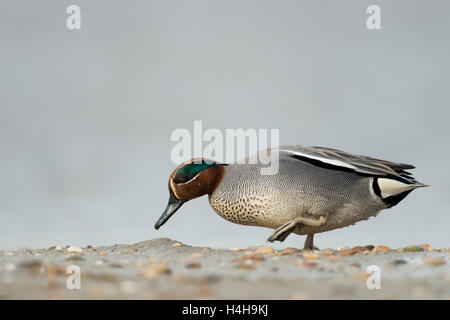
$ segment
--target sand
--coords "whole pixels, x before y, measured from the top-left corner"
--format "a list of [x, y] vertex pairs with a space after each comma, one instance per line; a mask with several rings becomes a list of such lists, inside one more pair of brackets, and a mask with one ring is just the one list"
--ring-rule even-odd
[[[395, 249], [380, 246], [374, 249], [363, 247], [301, 251], [293, 248], [277, 251], [269, 247], [255, 247], [226, 250], [190, 246], [164, 237], [128, 245], [115, 245], [100, 247], [53, 247], [45, 249], [25, 249], [14, 251], [0, 251], [0, 299], [450, 299], [450, 249], [434, 249], [427, 245]], [[369, 266], [380, 274], [379, 282], [375, 281], [371, 271], [367, 272]], [[79, 283], [76, 274], [67, 273], [69, 265], [74, 270], [80, 270]], [[379, 284], [380, 288], [369, 289], [366, 282], [370, 275], [371, 288]]]

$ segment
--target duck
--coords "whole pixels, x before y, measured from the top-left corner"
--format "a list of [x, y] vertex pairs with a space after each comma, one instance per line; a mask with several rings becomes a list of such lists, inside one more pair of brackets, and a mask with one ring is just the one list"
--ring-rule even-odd
[[306, 235], [304, 250], [318, 249], [313, 244], [315, 234], [349, 226], [377, 215], [382, 210], [394, 207], [413, 190], [428, 185], [418, 182], [408, 170], [416, 168], [412, 165], [388, 161], [350, 153], [332, 148], [313, 146], [290, 145], [259, 151], [267, 155], [277, 155], [278, 166], [276, 172], [269, 174], [261, 174], [261, 168], [266, 164], [249, 160], [231, 164], [227, 164], [203, 158], [194, 158], [179, 165], [171, 174], [168, 181], [169, 193], [169, 200], [166, 208], [155, 224], [155, 229], [159, 229], [184, 203], [208, 194], [210, 205], [215, 212], [226, 220], [237, 224], [275, 229], [268, 239], [269, 242], [283, 241], [292, 233], [299, 235]]

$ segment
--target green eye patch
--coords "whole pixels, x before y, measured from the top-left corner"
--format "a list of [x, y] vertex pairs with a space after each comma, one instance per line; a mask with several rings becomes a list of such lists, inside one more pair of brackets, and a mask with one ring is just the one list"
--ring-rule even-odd
[[178, 169], [173, 179], [174, 183], [184, 183], [191, 180], [192, 179], [201, 172], [209, 168], [219, 168], [219, 166], [215, 163], [208, 163], [203, 160], [201, 162], [197, 163], [193, 162], [193, 163], [186, 164], [186, 165]]

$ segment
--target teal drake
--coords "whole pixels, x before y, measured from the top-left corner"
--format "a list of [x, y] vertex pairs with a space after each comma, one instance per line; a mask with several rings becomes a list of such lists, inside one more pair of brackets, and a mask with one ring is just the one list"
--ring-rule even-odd
[[156, 223], [154, 228], [159, 229], [185, 202], [208, 194], [210, 204], [214, 211], [227, 220], [238, 224], [265, 227], [275, 229], [268, 241], [284, 241], [289, 234], [307, 235], [304, 249], [314, 249], [313, 240], [314, 234], [348, 226], [377, 215], [382, 210], [395, 206], [414, 189], [427, 186], [415, 180], [408, 170], [415, 167], [411, 165], [393, 162], [357, 155], [334, 149], [322, 147], [286, 146], [264, 150], [265, 154], [278, 153], [278, 171], [270, 176], [261, 174], [262, 163], [224, 164], [205, 159], [192, 159], [178, 166], [169, 177], [169, 201], [166, 209]]

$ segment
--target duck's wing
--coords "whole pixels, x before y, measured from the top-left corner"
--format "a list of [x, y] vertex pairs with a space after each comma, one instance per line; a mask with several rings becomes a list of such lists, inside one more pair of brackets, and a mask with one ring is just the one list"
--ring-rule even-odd
[[293, 145], [295, 146], [284, 146], [277, 148], [281, 152], [286, 153], [286, 155], [302, 161], [306, 161], [318, 165], [329, 167], [338, 170], [351, 171], [365, 175], [374, 176], [385, 176], [396, 177], [408, 183], [417, 183], [410, 173], [404, 170], [416, 168], [412, 165], [394, 162], [349, 153], [339, 150], [325, 147]]

